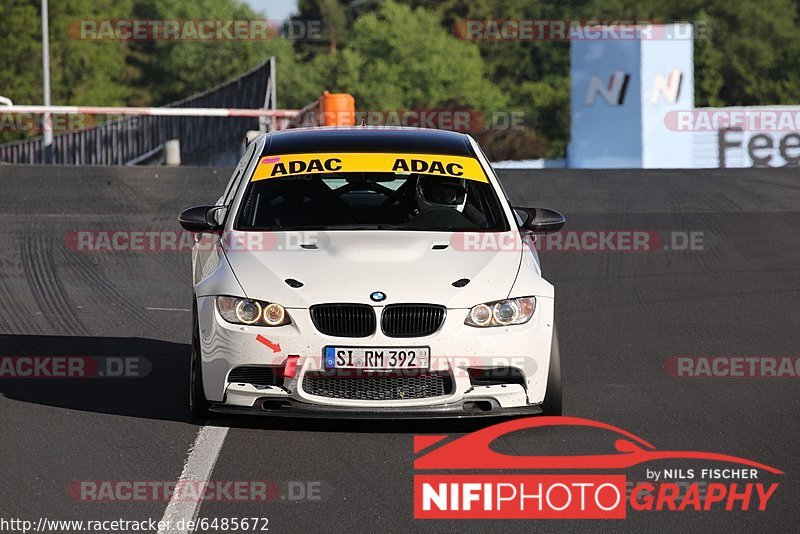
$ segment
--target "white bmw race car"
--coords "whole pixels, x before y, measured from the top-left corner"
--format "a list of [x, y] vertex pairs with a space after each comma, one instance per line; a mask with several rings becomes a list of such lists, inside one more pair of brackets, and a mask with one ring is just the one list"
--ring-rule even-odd
[[512, 207], [483, 152], [470, 135], [427, 129], [357, 127], [301, 129], [262, 135], [250, 144], [216, 205], [190, 208], [178, 217], [182, 227], [197, 234], [192, 256], [194, 298], [190, 398], [192, 415], [205, 418], [209, 411], [298, 416], [401, 418], [538, 414], [561, 414], [561, 384], [558, 345], [554, 325], [554, 287], [543, 278], [534, 244], [537, 234], [558, 231], [566, 220], [558, 213], [547, 209]]

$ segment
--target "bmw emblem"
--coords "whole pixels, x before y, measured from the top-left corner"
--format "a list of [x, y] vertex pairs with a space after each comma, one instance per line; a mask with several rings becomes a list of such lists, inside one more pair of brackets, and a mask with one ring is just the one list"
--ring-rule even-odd
[[370, 298], [371, 300], [376, 302], [380, 302], [386, 299], [386, 294], [382, 292], [378, 291], [371, 293]]

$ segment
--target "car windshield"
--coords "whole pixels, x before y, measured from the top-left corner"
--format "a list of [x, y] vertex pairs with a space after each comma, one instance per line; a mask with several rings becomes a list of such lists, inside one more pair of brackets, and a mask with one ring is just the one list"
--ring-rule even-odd
[[299, 230], [402, 230], [435, 231], [508, 231], [508, 225], [493, 186], [487, 182], [456, 177], [407, 172], [334, 172], [332, 173], [302, 174], [264, 179], [255, 178], [248, 184], [236, 223], [236, 230], [282, 231]]

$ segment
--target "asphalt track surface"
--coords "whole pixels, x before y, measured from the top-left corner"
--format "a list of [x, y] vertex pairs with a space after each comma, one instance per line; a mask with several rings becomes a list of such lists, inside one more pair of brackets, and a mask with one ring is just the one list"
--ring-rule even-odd
[[[608, 422], [642, 437], [661, 449], [714, 451], [748, 458], [783, 469], [779, 488], [764, 512], [629, 511], [624, 522], [569, 521], [414, 521], [412, 436], [416, 433], [459, 434], [482, 426], [480, 422], [367, 422], [272, 420], [261, 418], [225, 418], [208, 421], [212, 429], [230, 428], [209, 478], [216, 480], [274, 480], [284, 496], [271, 503], [203, 502], [198, 517], [267, 517], [270, 532], [353, 531], [642, 531], [795, 531], [800, 517], [800, 454], [800, 379], [691, 379], [670, 377], [663, 367], [669, 356], [798, 356], [800, 343], [800, 170], [690, 171], [507, 171], [500, 173], [512, 202], [554, 208], [566, 213], [569, 230], [633, 230], [703, 232], [702, 251], [605, 252], [548, 251], [541, 254], [545, 275], [556, 287], [566, 414]], [[73, 480], [177, 481], [201, 425], [188, 419], [186, 402], [190, 331], [190, 254], [183, 252], [78, 252], [65, 245], [65, 235], [74, 230], [177, 230], [176, 214], [184, 207], [210, 202], [218, 196], [230, 171], [211, 168], [97, 168], [0, 166], [0, 181], [3, 185], [0, 240], [0, 355], [140, 356], [153, 364], [148, 376], [136, 379], [0, 379], [0, 519], [161, 519], [168, 502], [78, 502], [66, 491]], [[553, 428], [501, 438], [498, 450], [516, 454], [572, 454], [610, 451], [606, 436]], [[319, 500], [288, 500], [289, 482], [318, 484]], [[645, 467], [688, 467], [686, 463], [668, 462], [627, 469], [627, 480], [644, 481]]]

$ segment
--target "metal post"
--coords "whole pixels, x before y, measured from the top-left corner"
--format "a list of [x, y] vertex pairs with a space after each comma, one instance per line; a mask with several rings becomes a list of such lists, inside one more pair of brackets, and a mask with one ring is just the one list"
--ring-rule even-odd
[[[264, 108], [273, 110], [277, 109], [276, 94], [276, 58], [272, 55], [269, 60], [269, 76], [265, 93]], [[275, 119], [271, 117], [263, 116], [259, 118], [259, 132], [264, 133], [268, 131], [272, 131], [276, 129], [275, 124]]]
[[[42, 36], [42, 48], [43, 80], [44, 106], [51, 106], [50, 83], [49, 50], [49, 29], [48, 0], [41, 0]], [[49, 164], [53, 162], [53, 143], [52, 118], [50, 113], [45, 113], [43, 119], [44, 132], [43, 133], [43, 162]]]
[[271, 87], [272, 91], [271, 98], [271, 105], [270, 109], [277, 109], [277, 95], [276, 62], [276, 57], [272, 56], [270, 59], [270, 77], [272, 81], [272, 85]]

